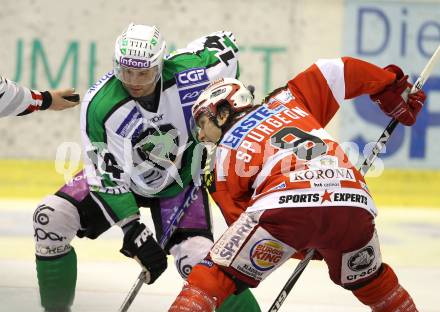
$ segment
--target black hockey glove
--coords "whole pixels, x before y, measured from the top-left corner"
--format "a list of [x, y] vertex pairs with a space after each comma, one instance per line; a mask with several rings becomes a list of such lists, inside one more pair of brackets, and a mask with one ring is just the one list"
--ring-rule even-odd
[[167, 267], [167, 261], [166, 254], [153, 237], [151, 231], [143, 224], [136, 221], [126, 225], [129, 227], [124, 236], [123, 245], [120, 252], [126, 256], [133, 258], [138, 261], [146, 272], [147, 276], [146, 283], [151, 284], [164, 272]]

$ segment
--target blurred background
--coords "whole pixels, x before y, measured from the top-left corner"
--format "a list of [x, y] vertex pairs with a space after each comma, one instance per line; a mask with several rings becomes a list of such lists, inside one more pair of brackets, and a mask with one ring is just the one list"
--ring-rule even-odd
[[[169, 52], [215, 30], [229, 30], [235, 34], [240, 50], [241, 81], [256, 86], [256, 98], [261, 99], [268, 92], [281, 85], [320, 58], [332, 58], [347, 55], [363, 59], [384, 67], [390, 63], [399, 64], [414, 82], [440, 42], [440, 1], [272, 0], [213, 1], [153, 0], [146, 1], [82, 0], [71, 1], [29, 0], [2, 0], [0, 15], [0, 75], [37, 90], [74, 86], [81, 96], [94, 82], [111, 69], [115, 39], [130, 22], [157, 25], [165, 37]], [[398, 127], [370, 174], [368, 182], [379, 210], [378, 227], [382, 238], [384, 258], [395, 264], [424, 311], [440, 311], [439, 304], [434, 303], [434, 288], [440, 279], [440, 119], [440, 62], [423, 88], [427, 95], [427, 102], [414, 127]], [[76, 172], [82, 164], [73, 160], [80, 158], [79, 107], [65, 112], [41, 112], [22, 117], [0, 119], [0, 311], [39, 311], [33, 260], [32, 215], [34, 207], [42, 197], [55, 191], [65, 182], [63, 172]], [[79, 270], [85, 270], [90, 279], [79, 285], [78, 311], [115, 311], [137, 274], [138, 268], [118, 253], [120, 239], [118, 231], [106, 235], [99, 241], [78, 241]], [[329, 132], [345, 146], [353, 161], [364, 159], [370, 143], [377, 140], [389, 120], [366, 96], [344, 104], [328, 128]], [[327, 295], [316, 299], [316, 284], [328, 279], [323, 263], [313, 264], [310, 276], [304, 275], [304, 287], [298, 284], [299, 298], [292, 294], [286, 303], [305, 311], [366, 311], [345, 292], [328, 283]], [[181, 285], [177, 276], [167, 272], [162, 285], [175, 279], [175, 290], [167, 287], [166, 295], [151, 292], [154, 286], [144, 287], [143, 299], [158, 300], [158, 311], [165, 308]], [[296, 263], [292, 262], [278, 279], [273, 278], [257, 293], [264, 306], [268, 307]], [[85, 298], [110, 286], [113, 281], [118, 296], [94, 296], [99, 304], [88, 306]], [[130, 277], [118, 272], [112, 280], [109, 271], [115, 272], [113, 264], [121, 270], [132, 270]], [[218, 234], [224, 227], [220, 215], [214, 211]], [[54, 162], [57, 153], [66, 164]], [[29, 301], [23, 300], [22, 293], [28, 294]], [[122, 284], [114, 280], [124, 278]], [[142, 311], [157, 311], [151, 308]]]

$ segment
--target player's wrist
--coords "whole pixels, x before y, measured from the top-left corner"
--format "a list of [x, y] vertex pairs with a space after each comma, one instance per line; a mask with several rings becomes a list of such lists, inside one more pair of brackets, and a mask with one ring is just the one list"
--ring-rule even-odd
[[121, 228], [124, 234], [125, 235], [128, 231], [130, 229], [135, 225], [139, 225], [140, 221], [140, 214], [137, 213], [137, 214], [132, 215], [121, 220], [115, 225], [117, 225]]

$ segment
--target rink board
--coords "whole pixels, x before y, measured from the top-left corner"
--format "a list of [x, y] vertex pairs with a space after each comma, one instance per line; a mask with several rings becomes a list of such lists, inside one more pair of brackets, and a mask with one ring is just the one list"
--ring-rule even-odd
[[[367, 181], [377, 206], [387, 206], [410, 207], [416, 206], [427, 207], [435, 207], [440, 208], [440, 196], [437, 191], [440, 190], [440, 170], [411, 170], [391, 169], [386, 168], [378, 177], [367, 177]], [[21, 199], [26, 198], [41, 198], [48, 194], [52, 194], [64, 184], [64, 176], [55, 170], [55, 165], [54, 161], [41, 160], [0, 160], [0, 170], [2, 178], [0, 181], [0, 198], [17, 198]], [[81, 165], [73, 167], [74, 174], [79, 170]], [[64, 167], [69, 168], [69, 164]]]

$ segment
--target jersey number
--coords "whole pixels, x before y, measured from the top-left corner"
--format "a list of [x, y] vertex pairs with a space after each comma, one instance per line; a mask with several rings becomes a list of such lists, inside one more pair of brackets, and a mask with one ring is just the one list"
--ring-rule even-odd
[[99, 165], [100, 161], [99, 161], [97, 149], [93, 149], [93, 150], [86, 151], [89, 158], [97, 171], [99, 166], [103, 171], [104, 172], [111, 175], [114, 179], [121, 179], [121, 174], [124, 172], [118, 164], [114, 156], [114, 155], [109, 152], [104, 151], [101, 153], [102, 157], [101, 165], [100, 167]]
[[205, 47], [221, 51], [222, 52], [217, 54], [217, 55], [220, 60], [228, 66], [229, 64], [228, 60], [234, 59], [235, 55], [236, 54], [233, 53], [238, 51], [238, 49], [231, 39], [225, 35], [223, 38], [222, 38], [218, 36], [208, 36], [205, 42]]
[[320, 138], [302, 130], [296, 127], [286, 127], [275, 133], [271, 138], [271, 144], [277, 148], [286, 149], [292, 149], [297, 158], [302, 160], [306, 160], [308, 161], [327, 153], [328, 148], [325, 142]]
[[123, 172], [123, 171], [117, 163], [117, 162], [113, 154], [109, 153], [105, 153], [103, 159], [104, 159], [105, 167], [105, 171], [112, 175], [115, 179], [121, 179], [121, 175]]

